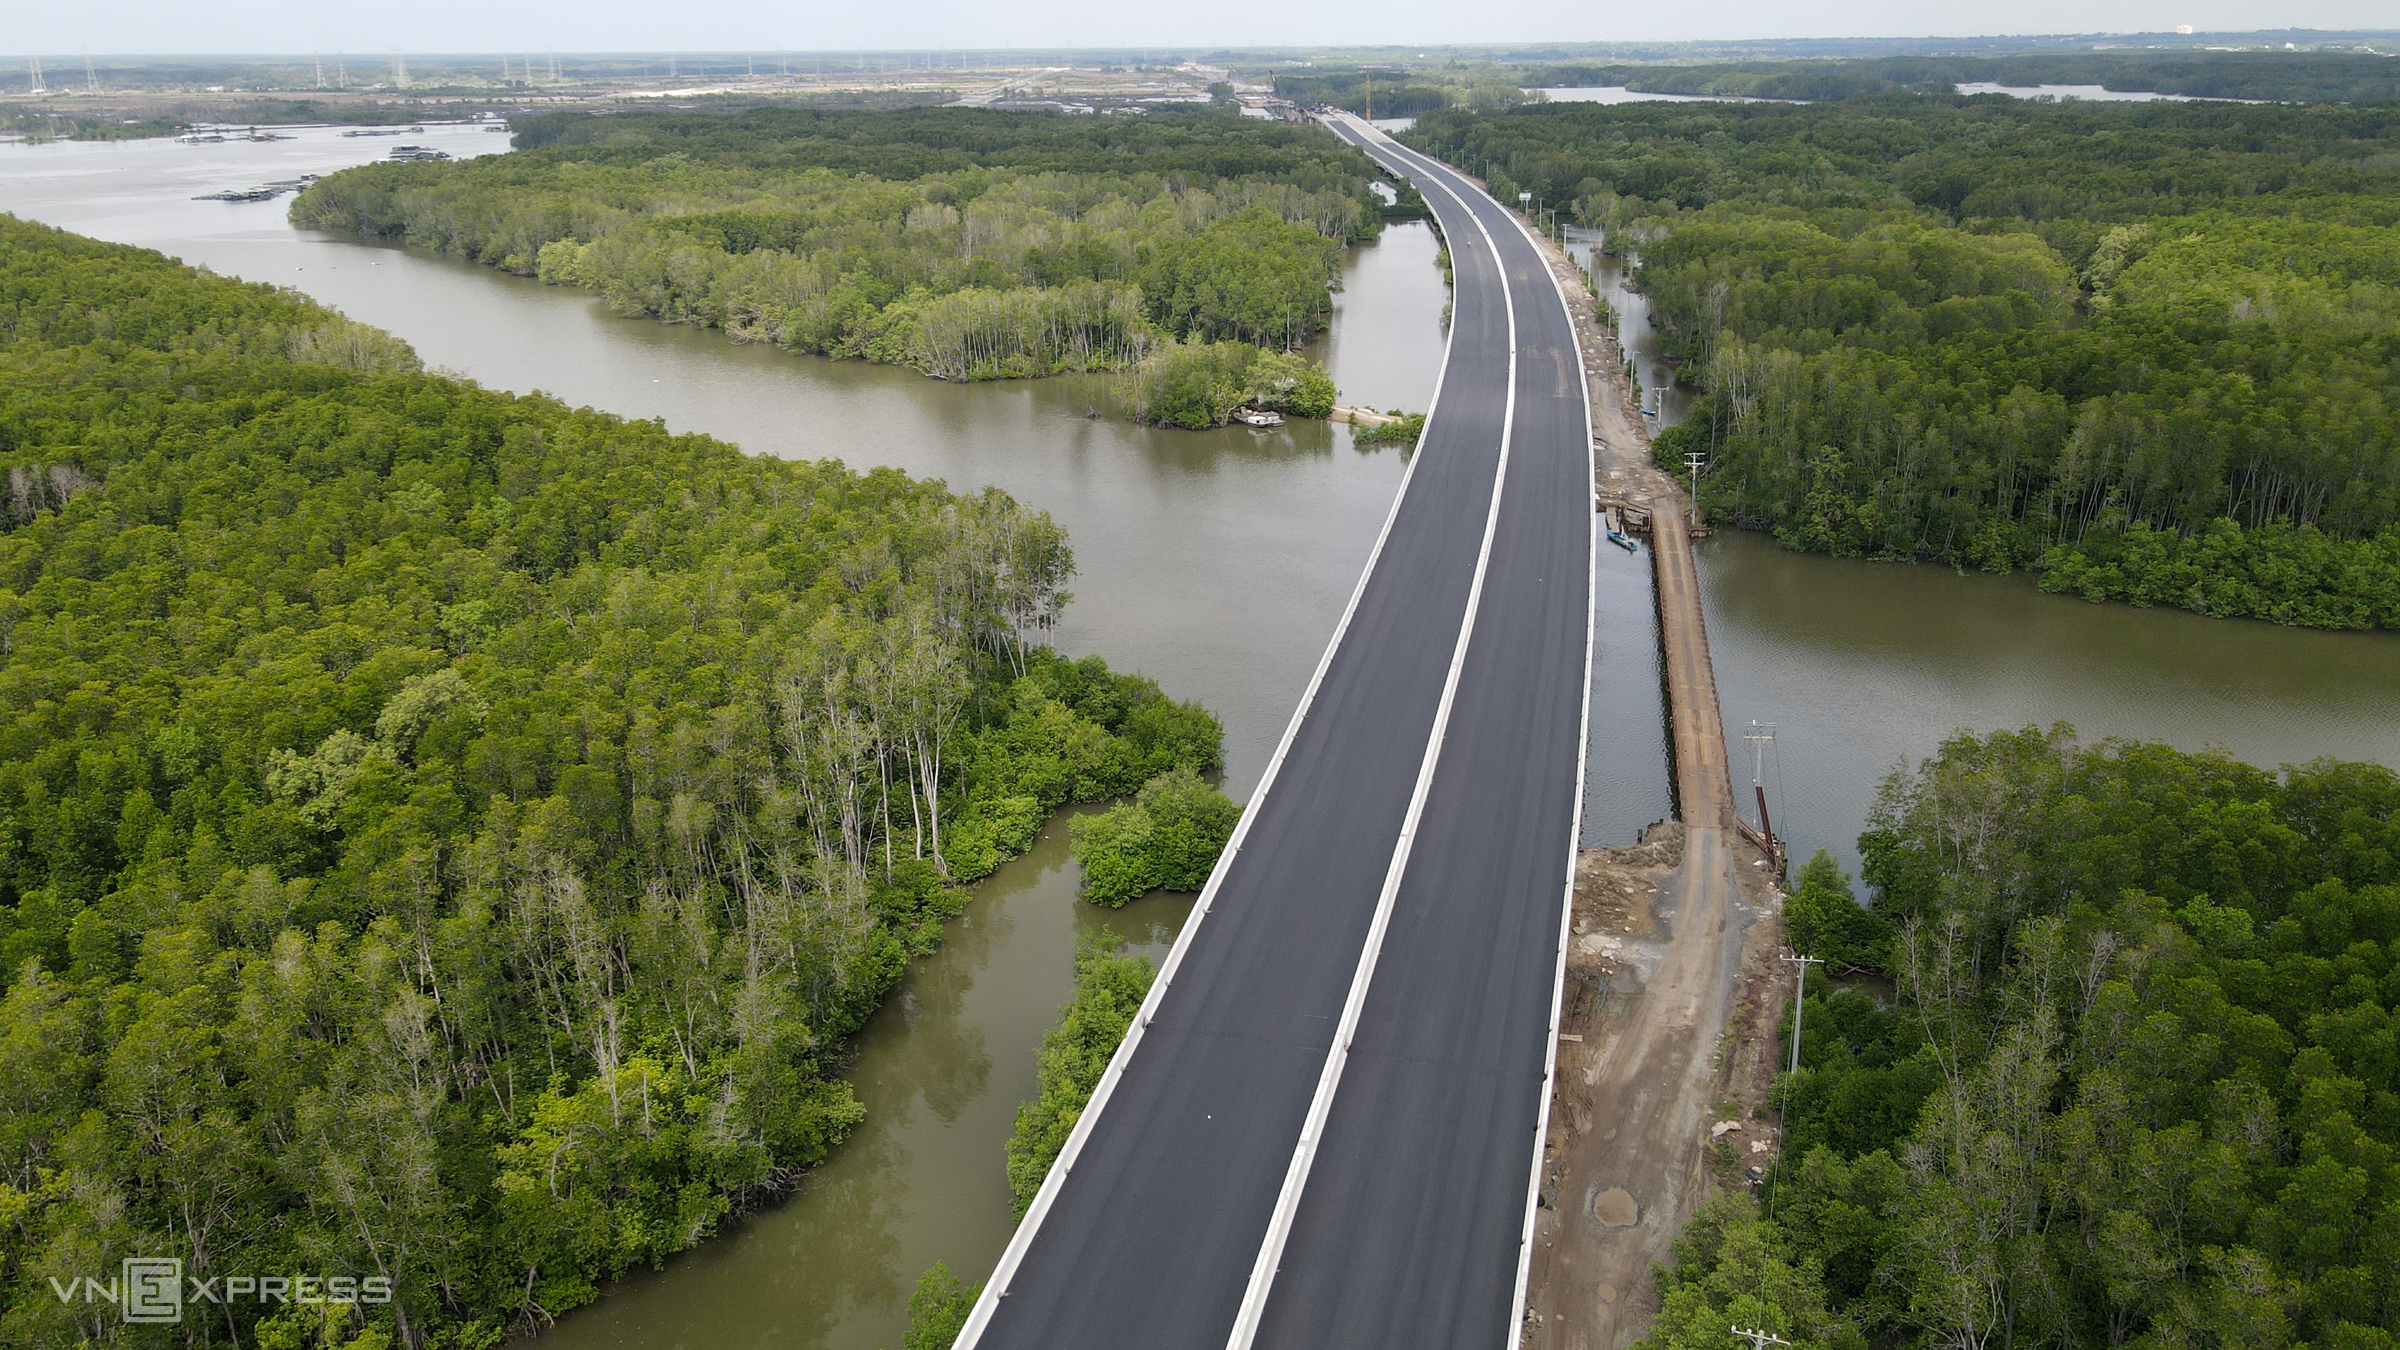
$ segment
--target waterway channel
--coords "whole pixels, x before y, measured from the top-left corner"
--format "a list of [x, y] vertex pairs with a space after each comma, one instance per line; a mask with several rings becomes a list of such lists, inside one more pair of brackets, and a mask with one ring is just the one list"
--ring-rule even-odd
[[[391, 144], [312, 129], [285, 143], [0, 146], [0, 210], [168, 253], [223, 273], [295, 287], [410, 341], [427, 361], [499, 388], [534, 391], [733, 440], [755, 452], [892, 465], [969, 489], [996, 482], [1068, 528], [1082, 568], [1058, 645], [1146, 671], [1226, 720], [1229, 791], [1251, 790], [1345, 602], [1406, 466], [1399, 453], [1354, 450], [1345, 428], [1300, 422], [1277, 432], [1160, 433], [1085, 414], [1107, 396], [1104, 380], [953, 386], [887, 368], [792, 357], [697, 330], [611, 316], [591, 298], [411, 250], [292, 230], [280, 205], [192, 202], [193, 195], [378, 159]], [[1726, 723], [1776, 722], [1779, 739], [1767, 772], [1782, 826], [1803, 852], [1823, 844], [1846, 856], [1884, 771], [1932, 752], [1951, 730], [2073, 719], [2086, 733], [2217, 744], [2264, 765], [2332, 753], [2400, 765], [2400, 638], [2303, 632], [2043, 596], [2024, 580], [1790, 555], [1750, 535], [1708, 540], [1699, 554]], [[722, 1346], [868, 1350], [898, 1346], [910, 1282], [936, 1259], [974, 1278], [990, 1267], [1011, 1228], [1000, 1153], [1017, 1104], [1032, 1094], [1034, 1048], [1070, 991], [1074, 933], [1103, 923], [1156, 951], [1173, 938], [1190, 898], [1161, 895], [1109, 914], [1077, 904], [1060, 819], [1031, 851], [979, 886], [938, 954], [920, 963], [862, 1035], [853, 1078], [870, 1118], [793, 1200], [653, 1272], [638, 1272], [544, 1338], [572, 1350]], [[1602, 550], [1587, 843], [1618, 843], [1667, 810], [1646, 558]], [[1442, 359], [1444, 296], [1429, 228], [1413, 224], [1351, 254], [1325, 356], [1348, 403], [1423, 409]], [[1683, 401], [1643, 340], [1643, 309], [1606, 266], [1601, 280], [1670, 422]], [[430, 126], [419, 140], [458, 153], [494, 151], [503, 136]]]

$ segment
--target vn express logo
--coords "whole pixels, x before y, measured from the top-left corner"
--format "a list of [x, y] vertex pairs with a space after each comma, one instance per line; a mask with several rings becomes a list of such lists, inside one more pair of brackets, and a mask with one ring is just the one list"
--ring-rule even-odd
[[200, 1304], [224, 1305], [237, 1302], [319, 1304], [383, 1304], [391, 1301], [391, 1284], [387, 1277], [284, 1275], [227, 1275], [202, 1279], [184, 1275], [180, 1259], [140, 1257], [125, 1259], [119, 1275], [103, 1280], [83, 1275], [63, 1284], [54, 1276], [48, 1282], [61, 1303], [107, 1303], [119, 1305], [124, 1322], [131, 1324], [170, 1324], [180, 1322], [188, 1305]]

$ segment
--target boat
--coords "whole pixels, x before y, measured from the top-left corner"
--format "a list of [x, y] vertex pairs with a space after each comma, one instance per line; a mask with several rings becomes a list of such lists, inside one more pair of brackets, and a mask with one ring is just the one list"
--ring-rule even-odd
[[451, 158], [446, 152], [428, 147], [404, 144], [395, 147], [387, 154], [387, 160], [393, 162], [427, 162], [446, 161]]
[[1612, 528], [1607, 531], [1608, 540], [1630, 552], [1638, 553], [1639, 549], [1638, 545], [1627, 536]]
[[286, 193], [300, 191], [319, 180], [317, 174], [303, 174], [294, 179], [269, 181], [250, 189], [231, 189], [195, 197], [194, 200], [210, 200], [236, 202], [270, 201]]
[[1238, 408], [1233, 413], [1234, 419], [1242, 424], [1256, 428], [1272, 428], [1284, 425], [1284, 420], [1280, 414], [1272, 411]]

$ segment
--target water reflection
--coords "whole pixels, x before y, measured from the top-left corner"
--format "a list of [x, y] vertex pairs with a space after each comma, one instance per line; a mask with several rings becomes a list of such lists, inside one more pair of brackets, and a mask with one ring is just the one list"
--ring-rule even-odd
[[863, 1029], [851, 1080], [868, 1118], [787, 1204], [746, 1219], [717, 1240], [615, 1284], [601, 1302], [565, 1317], [542, 1343], [574, 1349], [734, 1346], [891, 1350], [905, 1328], [905, 1300], [918, 1273], [939, 1259], [973, 1280], [990, 1267], [1014, 1226], [1002, 1150], [1018, 1104], [1034, 1095], [1034, 1048], [1073, 992], [1072, 960], [1078, 933], [1107, 928], [1158, 961], [1189, 911], [1192, 896], [1159, 893], [1112, 912], [1080, 902], [1066, 845], [1068, 818], [1100, 808], [1083, 806], [1051, 822], [1031, 850], [982, 883], [934, 956], [914, 964], [898, 992]]
[[[1159, 432], [1107, 417], [1113, 376], [957, 387], [898, 370], [738, 345], [711, 331], [614, 316], [591, 297], [413, 250], [291, 230], [279, 209], [186, 201], [230, 182], [321, 172], [382, 153], [323, 132], [268, 146], [60, 145], [0, 151], [0, 208], [120, 242], [145, 244], [227, 274], [291, 285], [410, 341], [428, 362], [502, 389], [532, 391], [730, 439], [755, 452], [895, 466], [969, 489], [991, 482], [1050, 512], [1070, 531], [1082, 568], [1058, 645], [1156, 675], [1175, 696], [1200, 699], [1226, 721], [1228, 791], [1245, 796], [1273, 748], [1363, 565], [1405, 465], [1401, 454], [1353, 449], [1347, 428], [1297, 420], [1276, 431]], [[1106, 926], [1161, 959], [1189, 910], [1191, 896], [1156, 895], [1114, 912], [1079, 902], [1062, 819], [1052, 821], [1032, 851], [978, 886], [936, 955], [917, 964], [859, 1037], [850, 1077], [868, 1118], [789, 1203], [732, 1226], [724, 1237], [617, 1283], [600, 1303], [566, 1316], [547, 1341], [569, 1347], [765, 1346], [868, 1350], [899, 1345], [909, 1287], [937, 1259], [974, 1279], [989, 1268], [1014, 1227], [1002, 1153], [1018, 1104], [1033, 1095], [1036, 1046], [1070, 995], [1077, 933]], [[1431, 229], [1413, 223], [1346, 257], [1338, 333], [1324, 354], [1346, 399], [1423, 409], [1441, 357], [1443, 301]]]
[[[1245, 796], [1272, 751], [1384, 519], [1404, 461], [1352, 448], [1346, 428], [1296, 421], [1277, 431], [1159, 432], [1085, 414], [1108, 403], [1108, 377], [970, 386], [734, 344], [718, 333], [612, 316], [591, 297], [410, 250], [291, 231], [277, 208], [189, 202], [195, 192], [375, 158], [385, 148], [304, 131], [299, 142], [192, 147], [151, 143], [0, 148], [0, 208], [120, 242], [143, 243], [232, 275], [293, 285], [412, 342], [427, 359], [501, 389], [550, 391], [571, 402], [723, 436], [761, 453], [895, 465], [966, 489], [993, 482], [1057, 516], [1083, 564], [1059, 644], [1149, 672], [1226, 719], [1229, 791]], [[2332, 754], [2400, 763], [2400, 638], [2303, 632], [2042, 596], [2028, 581], [1789, 554], [1754, 536], [1723, 534], [1700, 551], [1709, 627], [1727, 724], [1778, 722], [1780, 761], [1769, 766], [1779, 821], [1804, 851], [1823, 844], [1848, 857], [1878, 780], [1892, 764], [1930, 754], [1948, 732], [2071, 718], [2086, 731], [2219, 745], [2262, 765]], [[974, 1278], [989, 1268], [1013, 1228], [1001, 1148], [1034, 1081], [1034, 1049], [1070, 994], [1076, 933], [1106, 925], [1162, 957], [1192, 900], [1163, 894], [1111, 913], [1076, 900], [1063, 820], [976, 890], [966, 912], [863, 1031], [851, 1077], [869, 1118], [791, 1202], [652, 1272], [637, 1272], [551, 1334], [568, 1348], [757, 1346], [889, 1350], [899, 1344], [909, 1284], [937, 1259]], [[1648, 558], [1601, 548], [1586, 840], [1613, 844], [1666, 811]], [[1412, 223], [1349, 255], [1325, 357], [1348, 402], [1424, 409], [1441, 358], [1443, 293], [1430, 228]], [[1652, 342], [1644, 298], [1622, 288], [1622, 260], [1590, 257], [1597, 233], [1570, 228], [1570, 247], [1591, 263], [1667, 424], [1689, 407]]]
[[1676, 381], [1677, 368], [1662, 355], [1652, 327], [1648, 298], [1632, 288], [1632, 274], [1638, 263], [1638, 255], [1627, 249], [1612, 254], [1604, 251], [1605, 232], [1597, 227], [1567, 226], [1567, 253], [1591, 274], [1598, 294], [1617, 316], [1616, 333], [1621, 349], [1634, 359], [1642, 406], [1650, 416], [1653, 431], [1677, 424], [1688, 412], [1697, 391]]
[[2164, 741], [2191, 750], [2217, 745], [2248, 762], [2268, 767], [2328, 755], [2400, 766], [2400, 636], [2309, 631], [2046, 595], [2025, 575], [1998, 577], [1932, 565], [1880, 564], [1788, 552], [1757, 534], [1729, 531], [1701, 543], [1699, 554], [1709, 635], [1734, 761], [1747, 770], [1752, 758], [1737, 736], [1751, 718], [1778, 724], [1779, 764], [1770, 760], [1767, 790], [1799, 854], [1826, 846], [1855, 867], [1854, 841], [1884, 774], [1931, 755], [1949, 734], [2070, 721], [2087, 740], [2108, 736]]

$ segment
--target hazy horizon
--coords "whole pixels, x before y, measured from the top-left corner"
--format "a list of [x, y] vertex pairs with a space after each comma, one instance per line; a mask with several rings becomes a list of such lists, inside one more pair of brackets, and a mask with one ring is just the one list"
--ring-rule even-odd
[[502, 9], [445, 0], [386, 10], [255, 0], [202, 9], [159, 0], [104, 0], [94, 4], [22, 12], [11, 28], [11, 48], [39, 56], [304, 56], [314, 53], [670, 52], [1004, 51], [1010, 49], [1357, 47], [1563, 43], [2087, 37], [2174, 32], [2179, 25], [2229, 36], [2269, 31], [2389, 29], [2395, 19], [2387, 0], [2309, 0], [2279, 9], [2269, 30], [2255, 7], [2226, 0], [2039, 0], [2003, 5], [1984, 0], [1930, 6], [1891, 0], [1801, 9], [1759, 0], [1737, 0], [1705, 10], [1622, 6], [1601, 10], [1549, 0], [1503, 0], [1466, 9], [1418, 0], [1339, 0], [1302, 7], [1262, 0], [1229, 0], [1203, 12], [1143, 9], [1095, 0], [1056, 0], [995, 6], [940, 0], [885, 6], [779, 6], [763, 0], [732, 0], [687, 10], [608, 0], [571, 5], [541, 2]]

